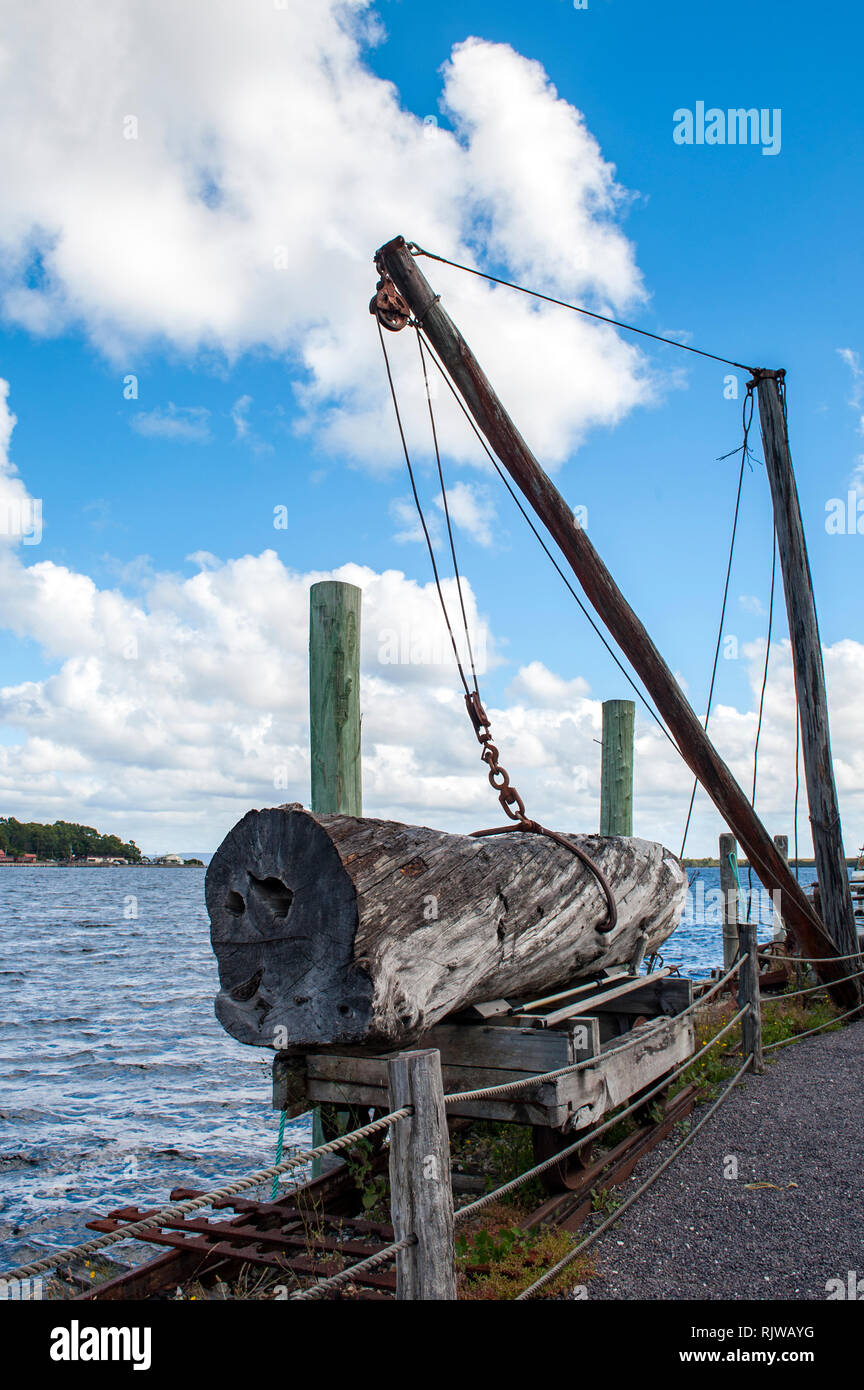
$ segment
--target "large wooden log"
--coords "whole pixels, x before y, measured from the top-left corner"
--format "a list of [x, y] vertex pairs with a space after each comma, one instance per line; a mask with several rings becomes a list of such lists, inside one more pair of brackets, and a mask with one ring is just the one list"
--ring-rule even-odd
[[677, 925], [684, 903], [688, 881], [680, 861], [658, 844], [635, 838], [573, 836], [596, 861], [612, 884], [618, 906], [618, 925], [605, 935], [606, 903], [595, 877], [576, 856], [545, 836], [521, 832], [480, 839], [386, 821], [310, 812], [294, 805], [249, 812], [227, 836], [208, 867], [206, 897], [221, 986], [215, 1013], [226, 1030], [241, 1042], [280, 1049], [352, 1044], [398, 1045], [415, 1040], [442, 1018], [474, 1002], [541, 992], [656, 949]]

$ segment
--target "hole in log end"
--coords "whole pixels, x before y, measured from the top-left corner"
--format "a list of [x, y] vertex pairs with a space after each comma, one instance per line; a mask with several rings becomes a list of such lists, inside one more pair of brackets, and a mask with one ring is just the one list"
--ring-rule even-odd
[[246, 904], [241, 894], [231, 889], [227, 896], [225, 904], [226, 910], [233, 915], [239, 917], [246, 911]]
[[294, 892], [277, 877], [273, 876], [262, 879], [257, 878], [252, 872], [248, 871], [250, 886], [255, 893], [262, 898], [272, 916], [282, 920], [286, 918], [294, 900]]

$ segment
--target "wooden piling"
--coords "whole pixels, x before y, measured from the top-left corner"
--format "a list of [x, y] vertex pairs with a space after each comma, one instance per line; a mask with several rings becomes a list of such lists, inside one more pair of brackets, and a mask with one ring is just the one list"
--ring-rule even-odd
[[739, 912], [738, 879], [730, 860], [730, 855], [737, 856], [737, 843], [733, 834], [725, 833], [719, 836], [719, 856], [720, 884], [723, 900], [722, 908], [723, 916], [722, 938], [723, 942], [723, 962], [724, 972], [731, 968], [735, 960], [739, 944], [738, 928]]
[[455, 1300], [457, 1296], [455, 1264], [453, 1202], [450, 1168], [449, 1135], [443, 1093], [440, 1053], [436, 1048], [400, 1053], [388, 1059], [389, 1102], [393, 1111], [409, 1105], [413, 1108], [412, 1116], [395, 1122], [390, 1131], [390, 1167], [392, 1220], [395, 1241], [414, 1237], [414, 1243], [397, 1254], [397, 1300]]
[[[787, 433], [785, 409], [779, 389], [786, 373], [760, 372], [755, 376], [765, 460], [772, 495], [777, 542], [783, 580], [801, 725], [801, 740], [822, 920], [838, 952], [844, 955], [857, 951], [854, 914], [842, 840], [839, 810], [832, 758], [823, 659], [811, 573]], [[858, 982], [850, 980], [851, 992], [860, 1001]]]
[[[775, 905], [774, 910], [774, 940], [784, 940], [786, 933], [785, 924]], [[788, 863], [789, 854], [789, 840], [788, 835], [780, 834], [772, 837], [779, 852]]]
[[362, 816], [361, 749], [359, 683], [361, 589], [340, 581], [321, 581], [310, 588], [309, 671], [311, 778], [311, 809], [316, 812], [337, 812], [354, 816]]
[[600, 834], [604, 836], [633, 836], [633, 801], [635, 702], [628, 700], [608, 700], [602, 706], [601, 816], [600, 821]]
[[744, 961], [738, 973], [738, 1009], [750, 1006], [742, 1021], [742, 1053], [744, 1057], [753, 1053], [751, 1071], [757, 1074], [764, 1073], [762, 1042], [761, 1010], [756, 925], [751, 921], [741, 921], [738, 926], [738, 941], [740, 956]]
[[[317, 813], [336, 812], [359, 817], [362, 813], [361, 726], [359, 668], [362, 589], [341, 581], [321, 581], [311, 586], [309, 628], [309, 699], [311, 775], [311, 809]], [[312, 1115], [312, 1143], [315, 1148], [326, 1140], [321, 1108], [316, 1106]], [[320, 1176], [321, 1160], [315, 1159], [312, 1168], [312, 1178]], [[336, 1122], [345, 1117], [337, 1109]]]

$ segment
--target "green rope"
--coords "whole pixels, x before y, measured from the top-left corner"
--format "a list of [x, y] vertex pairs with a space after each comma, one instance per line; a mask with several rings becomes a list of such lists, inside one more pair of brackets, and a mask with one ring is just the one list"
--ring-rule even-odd
[[[286, 1118], [286, 1110], [282, 1109], [281, 1113], [276, 1152], [276, 1165], [280, 1164], [282, 1160], [284, 1141], [284, 1137]], [[274, 1175], [271, 1194], [271, 1201], [275, 1201], [278, 1193], [279, 1175]]]

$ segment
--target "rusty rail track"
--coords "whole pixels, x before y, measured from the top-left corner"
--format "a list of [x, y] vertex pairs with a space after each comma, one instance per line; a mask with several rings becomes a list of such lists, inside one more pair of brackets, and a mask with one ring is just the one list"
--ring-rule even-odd
[[[361, 1200], [348, 1164], [342, 1165], [321, 1177], [295, 1188], [276, 1201], [254, 1201], [237, 1197], [215, 1201], [212, 1209], [234, 1212], [224, 1217], [198, 1216], [170, 1221], [138, 1238], [167, 1249], [154, 1258], [75, 1295], [75, 1301], [134, 1300], [156, 1296], [186, 1285], [210, 1286], [237, 1280], [248, 1267], [265, 1274], [284, 1275], [286, 1284], [325, 1277], [384, 1248], [394, 1239], [391, 1225], [355, 1216]], [[575, 1175], [568, 1173], [566, 1190], [552, 1195], [519, 1222], [526, 1231], [545, 1223], [575, 1232], [593, 1212], [593, 1195], [626, 1182], [639, 1161], [691, 1112], [698, 1093], [689, 1085], [668, 1102], [659, 1121], [642, 1125]], [[358, 1274], [349, 1296], [366, 1300], [393, 1299], [396, 1289], [396, 1272], [387, 1269]], [[117, 1231], [150, 1213], [136, 1206], [125, 1206], [87, 1224], [91, 1230]], [[387, 1170], [387, 1152], [379, 1152], [373, 1159], [372, 1174]], [[177, 1188], [170, 1195], [172, 1201], [199, 1195], [197, 1189]], [[467, 1274], [483, 1272], [468, 1267]]]

